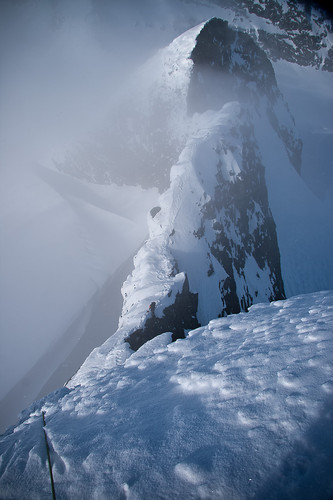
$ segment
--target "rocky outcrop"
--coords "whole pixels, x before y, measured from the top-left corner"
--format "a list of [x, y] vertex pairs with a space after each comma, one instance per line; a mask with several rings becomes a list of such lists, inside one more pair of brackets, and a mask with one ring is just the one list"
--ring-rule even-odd
[[271, 100], [275, 99], [276, 87], [276, 81], [273, 68], [265, 53], [253, 40], [248, 34], [232, 29], [225, 20], [214, 18], [207, 22], [197, 37], [195, 46], [191, 54], [191, 58], [194, 63], [188, 93], [188, 109], [190, 113], [201, 112], [207, 109], [219, 109], [227, 102], [234, 100], [246, 101], [253, 95], [251, 89], [254, 84], [256, 96], [267, 95]]
[[[267, 111], [272, 126], [284, 144], [291, 162], [299, 174], [301, 169], [301, 163], [302, 141], [295, 136], [293, 119], [290, 114], [277, 85], [273, 67], [264, 50], [259, 47], [248, 34], [232, 29], [227, 22], [217, 18], [213, 18], [206, 24], [197, 37], [195, 46], [191, 54], [191, 58], [194, 62], [188, 93], [188, 109], [190, 113], [202, 112], [208, 109], [220, 109], [225, 102], [235, 100], [256, 105], [261, 97], [265, 97], [267, 101]], [[289, 124], [280, 122], [275, 108], [281, 104], [289, 115]]]
[[172, 332], [172, 340], [174, 341], [180, 338], [185, 338], [185, 331], [194, 329], [200, 326], [196, 318], [198, 301], [198, 294], [190, 292], [187, 276], [185, 278], [182, 291], [177, 293], [173, 304], [164, 308], [161, 317], [156, 316], [155, 309], [157, 303], [151, 302], [149, 309], [149, 313], [143, 327], [138, 329], [133, 332], [125, 339], [129, 344], [131, 348], [135, 351], [145, 343], [160, 334], [166, 332]]
[[266, 19], [268, 26], [272, 26], [276, 29], [259, 29], [251, 34], [265, 51], [270, 59], [275, 60], [281, 59], [304, 66], [310, 66], [332, 72], [333, 54], [328, 48], [329, 34], [332, 30], [332, 16], [326, 7], [310, 0], [298, 1], [289, 0], [284, 6], [279, 0], [261, 0], [260, 3], [252, 0], [242, 0], [241, 4], [251, 13], [255, 14], [260, 18]]
[[[267, 299], [271, 301], [285, 298], [284, 288], [281, 272], [279, 251], [275, 224], [269, 207], [264, 168], [261, 162], [253, 131], [250, 125], [243, 125], [234, 133], [239, 141], [242, 155], [241, 160], [241, 170], [228, 181], [224, 178], [223, 173], [222, 160], [217, 161], [216, 175], [217, 183], [210, 199], [202, 208], [202, 223], [199, 238], [204, 237], [206, 233], [215, 233], [212, 241], [208, 243], [210, 252], [225, 270], [227, 276], [219, 281], [222, 306], [220, 316], [247, 310], [254, 302], [259, 293], [262, 284], [259, 278], [259, 272], [267, 272], [271, 287]], [[248, 259], [252, 257], [258, 269], [256, 270], [257, 284], [253, 288], [253, 283], [249, 283], [246, 268]], [[236, 285], [240, 278], [243, 282], [243, 286]], [[216, 154], [220, 155], [222, 151], [217, 150]], [[211, 270], [215, 270], [213, 264]], [[233, 149], [231, 144], [229, 148]]]

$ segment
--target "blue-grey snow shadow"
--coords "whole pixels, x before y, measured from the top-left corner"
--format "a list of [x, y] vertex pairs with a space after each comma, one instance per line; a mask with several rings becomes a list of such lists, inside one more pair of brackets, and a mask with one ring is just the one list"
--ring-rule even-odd
[[296, 440], [292, 447], [292, 451], [285, 456], [277, 470], [268, 478], [263, 486], [253, 497], [257, 500], [333, 500], [333, 396], [326, 399], [322, 408], [319, 416], [312, 424], [304, 436], [300, 440]]

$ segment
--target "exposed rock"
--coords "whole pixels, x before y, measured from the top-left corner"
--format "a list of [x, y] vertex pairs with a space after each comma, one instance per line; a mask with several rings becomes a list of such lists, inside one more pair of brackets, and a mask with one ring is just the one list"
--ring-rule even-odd
[[152, 303], [149, 311], [150, 315], [146, 320], [143, 327], [133, 332], [125, 339], [129, 344], [131, 348], [135, 351], [145, 343], [160, 334], [166, 332], [173, 332], [172, 339], [174, 341], [180, 338], [185, 338], [185, 330], [195, 329], [200, 326], [196, 317], [198, 301], [198, 295], [189, 291], [189, 284], [186, 276], [181, 293], [177, 293], [173, 304], [163, 309], [163, 316], [158, 318], [155, 314], [155, 302]]
[[267, 95], [273, 100], [276, 87], [276, 81], [273, 68], [265, 53], [252, 39], [248, 34], [236, 31], [228, 26], [228, 22], [214, 17], [206, 24], [197, 37], [196, 44], [191, 54], [191, 58], [194, 63], [188, 93], [188, 109], [190, 113], [201, 112], [210, 109], [220, 109], [226, 102], [234, 100], [247, 100], [251, 94], [251, 83], [255, 85], [257, 93]]
[[219, 161], [217, 165], [217, 182], [213, 197], [202, 207], [203, 217], [203, 232], [210, 230], [215, 231], [215, 239], [210, 245], [211, 253], [226, 271], [227, 277], [220, 281], [220, 288], [222, 304], [221, 316], [246, 310], [252, 305], [261, 285], [258, 279], [258, 287], [250, 293], [249, 286], [245, 285], [242, 289], [237, 289], [235, 273], [244, 279], [244, 284], [249, 280], [245, 270], [247, 259], [252, 255], [259, 269], [268, 271], [271, 285], [271, 293], [268, 300], [277, 300], [285, 298], [285, 294], [280, 265], [280, 258], [275, 225], [269, 206], [264, 172], [252, 128], [248, 125], [242, 125], [238, 133], [238, 140], [242, 145], [241, 172], [229, 182], [224, 180]]
[[252, 33], [252, 35], [272, 60], [281, 59], [296, 63], [302, 66], [312, 66], [318, 69], [321, 68], [328, 71], [332, 71], [333, 63], [333, 55], [330, 50], [325, 54], [321, 53], [321, 49], [326, 46], [328, 33], [332, 28], [332, 9], [323, 3], [309, 0], [300, 1], [290, 0], [283, 8], [279, 0], [260, 0], [260, 3], [249, 0], [242, 0], [241, 4], [248, 9], [249, 13], [254, 13], [258, 16], [267, 19], [267, 23], [277, 27], [283, 33], [277, 33], [260, 29]]

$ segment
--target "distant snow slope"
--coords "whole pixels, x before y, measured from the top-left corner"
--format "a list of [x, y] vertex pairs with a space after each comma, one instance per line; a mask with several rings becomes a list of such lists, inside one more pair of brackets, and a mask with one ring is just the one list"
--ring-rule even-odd
[[[142, 499], [151, 498], [278, 499], [283, 498], [328, 500], [333, 494], [332, 466], [333, 462], [332, 404], [333, 388], [333, 290], [250, 307], [250, 311], [211, 321], [208, 325], [190, 332], [186, 339], [170, 343], [170, 334], [166, 333], [147, 343], [135, 353], [120, 353], [111, 371], [106, 355], [100, 359], [100, 365], [82, 367], [69, 389], [63, 388], [30, 407], [22, 416], [20, 424], [1, 437], [0, 486], [1, 498], [45, 498], [51, 493], [42, 423], [41, 411], [46, 411], [46, 430], [50, 446], [56, 496], [65, 499], [87, 498]], [[109, 338], [106, 350], [115, 353], [116, 338]]]
[[278, 84], [287, 101], [296, 122], [296, 128], [303, 142], [302, 167], [302, 177], [313, 192], [319, 197], [333, 202], [333, 90], [333, 74], [307, 67], [301, 67], [295, 64], [280, 61], [273, 64]]
[[[1, 241], [0, 322], [1, 333], [0, 368], [0, 396], [1, 400], [16, 384], [21, 383], [19, 402], [16, 409], [16, 413], [36, 398], [42, 388], [54, 371], [64, 360], [83, 336], [93, 310], [94, 304], [91, 299], [97, 296], [103, 285], [133, 253], [145, 237], [147, 229], [146, 214], [154, 203], [156, 192], [133, 187], [102, 186], [90, 185], [48, 168], [39, 166], [34, 168], [3, 169], [1, 173], [0, 220]], [[115, 329], [106, 333], [101, 339], [97, 330], [94, 347], [102, 342], [116, 330], [121, 305], [109, 304], [110, 309], [116, 317]], [[47, 354], [47, 360], [37, 373], [28, 377], [28, 372]], [[11, 423], [5, 417], [8, 402], [1, 404], [1, 426]], [[83, 350], [81, 358], [67, 376], [73, 375], [89, 352]], [[122, 281], [116, 284], [119, 291]]]

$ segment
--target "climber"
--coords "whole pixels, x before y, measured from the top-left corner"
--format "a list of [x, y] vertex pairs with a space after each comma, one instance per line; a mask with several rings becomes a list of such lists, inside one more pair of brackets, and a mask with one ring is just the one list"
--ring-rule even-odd
[[149, 308], [149, 312], [151, 312], [152, 317], [155, 317], [155, 312], [156, 302], [153, 301], [150, 305]]

